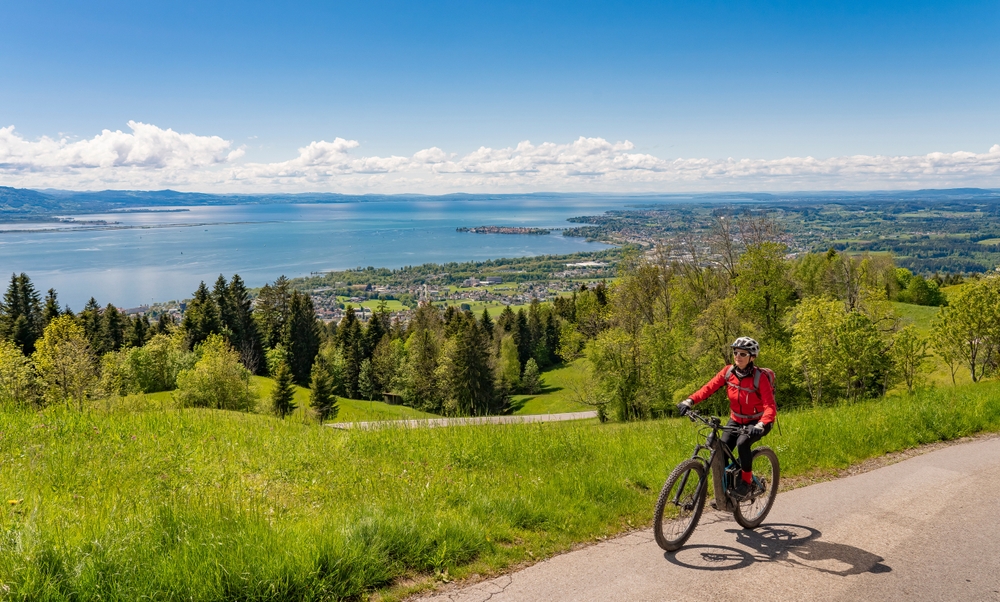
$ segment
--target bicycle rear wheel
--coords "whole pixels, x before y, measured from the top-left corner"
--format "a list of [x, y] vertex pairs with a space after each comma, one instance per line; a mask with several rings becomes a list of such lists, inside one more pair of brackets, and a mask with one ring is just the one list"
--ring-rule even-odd
[[766, 517], [772, 506], [779, 486], [780, 470], [779, 463], [776, 455], [770, 448], [762, 446], [754, 449], [752, 455], [755, 493], [748, 499], [735, 503], [734, 517], [738, 524], [747, 529], [753, 529], [760, 525]]
[[691, 535], [699, 520], [705, 504], [706, 490], [704, 483], [706, 472], [701, 461], [694, 459], [689, 459], [677, 466], [670, 474], [661, 492], [655, 507], [654, 520], [654, 534], [657, 544], [666, 551], [674, 551], [680, 548]]

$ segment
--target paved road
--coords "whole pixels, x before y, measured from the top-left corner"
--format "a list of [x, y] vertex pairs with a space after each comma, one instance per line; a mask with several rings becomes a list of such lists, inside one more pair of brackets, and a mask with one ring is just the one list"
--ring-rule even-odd
[[343, 423], [330, 423], [326, 425], [334, 428], [347, 429], [357, 428], [366, 430], [375, 428], [396, 427], [412, 428], [488, 424], [511, 424], [549, 422], [589, 419], [598, 417], [596, 411], [550, 414], [453, 418], [399, 420]]
[[768, 520], [755, 531], [743, 531], [729, 515], [707, 511], [689, 543], [675, 554], [665, 554], [656, 545], [649, 529], [556, 557], [513, 574], [451, 592], [442, 593], [427, 600], [460, 602], [563, 601], [769, 600], [904, 600], [909, 601], [1000, 600], [1000, 437], [942, 448], [874, 471], [779, 494]]

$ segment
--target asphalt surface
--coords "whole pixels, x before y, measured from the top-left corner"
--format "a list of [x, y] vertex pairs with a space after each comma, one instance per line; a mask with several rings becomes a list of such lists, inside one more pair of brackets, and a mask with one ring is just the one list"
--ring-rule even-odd
[[527, 415], [490, 416], [476, 417], [397, 420], [339, 423], [327, 423], [328, 427], [343, 429], [361, 429], [366, 430], [391, 427], [400, 428], [429, 428], [447, 426], [462, 426], [486, 424], [511, 424], [553, 422], [588, 419], [597, 417], [597, 411], [585, 411], [568, 413]]
[[728, 515], [707, 509], [686, 547], [674, 553], [664, 553], [654, 542], [651, 528], [562, 555], [509, 575], [424, 598], [440, 602], [577, 601], [709, 601], [905, 600], [909, 601], [1000, 600], [1000, 438], [990, 438], [947, 447], [863, 474], [780, 493], [765, 523], [754, 531], [745, 531]]

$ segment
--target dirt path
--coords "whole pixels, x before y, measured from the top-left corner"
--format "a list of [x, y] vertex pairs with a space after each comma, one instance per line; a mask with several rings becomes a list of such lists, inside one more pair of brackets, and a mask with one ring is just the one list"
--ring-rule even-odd
[[753, 532], [741, 529], [729, 515], [707, 510], [687, 546], [669, 555], [658, 548], [649, 529], [555, 557], [514, 573], [466, 587], [438, 593], [422, 600], [465, 602], [550, 601], [705, 600], [1000, 600], [1000, 438], [987, 438], [942, 448], [864, 473], [780, 493], [766, 523]]
[[597, 417], [597, 411], [550, 414], [450, 418], [399, 420], [344, 423], [328, 423], [327, 426], [343, 429], [370, 429], [392, 427], [410, 428], [489, 424], [511, 424], [553, 422], [588, 419]]

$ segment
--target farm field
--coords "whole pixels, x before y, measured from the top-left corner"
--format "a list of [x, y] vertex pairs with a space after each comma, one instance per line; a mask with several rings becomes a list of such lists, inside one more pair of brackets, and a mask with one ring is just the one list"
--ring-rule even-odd
[[[11, 600], [320, 600], [358, 598], [378, 592], [382, 600], [394, 600], [440, 581], [496, 571], [649, 523], [657, 491], [670, 468], [690, 452], [695, 427], [683, 419], [601, 424], [595, 420], [566, 423], [343, 432], [293, 420], [212, 410], [70, 411], [60, 407], [43, 411], [0, 413], [0, 489], [9, 501], [0, 512], [0, 576]], [[778, 451], [784, 476], [821, 475], [884, 453], [934, 441], [1000, 429], [1000, 384], [990, 382], [783, 414], [781, 432], [766, 441]]]

